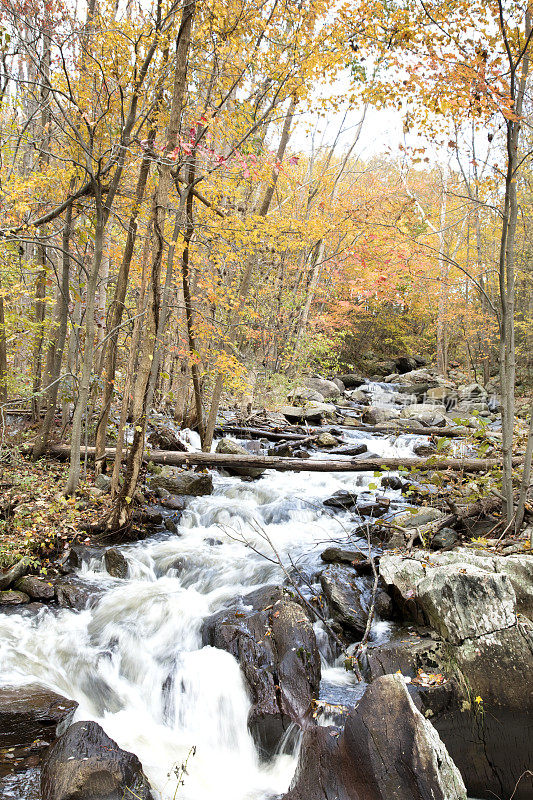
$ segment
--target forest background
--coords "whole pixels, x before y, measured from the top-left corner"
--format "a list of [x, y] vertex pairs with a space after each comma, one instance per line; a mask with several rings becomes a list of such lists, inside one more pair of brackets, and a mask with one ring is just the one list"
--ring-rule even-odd
[[[468, 0], [328, 3], [314, 0], [197, 0], [113, 3], [93, 0], [83, 9], [58, 0], [3, 0], [0, 10], [0, 101], [2, 217], [0, 227], [0, 405], [2, 412], [30, 406], [37, 427], [32, 455], [43, 455], [52, 439], [68, 439], [72, 455], [64, 494], [74, 495], [80, 482], [82, 445], [96, 444], [95, 472], [105, 469], [105, 445], [116, 443], [111, 527], [127, 523], [141, 467], [149, 412], [167, 409], [180, 424], [198, 429], [204, 450], [210, 448], [220, 404], [245, 394], [272, 406], [302, 372], [358, 369], [397, 353], [418, 354], [436, 363], [442, 375], [458, 363], [482, 383], [501, 377], [504, 492], [512, 516], [512, 458], [515, 394], [531, 396], [533, 350], [531, 112], [529, 81], [531, 19], [529, 3]], [[361, 154], [384, 107], [403, 125], [403, 143], [365, 158]], [[125, 471], [119, 482], [127, 425], [132, 433]]]

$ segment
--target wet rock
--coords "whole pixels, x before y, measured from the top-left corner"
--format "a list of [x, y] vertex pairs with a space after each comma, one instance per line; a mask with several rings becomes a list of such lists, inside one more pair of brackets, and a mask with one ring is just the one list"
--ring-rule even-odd
[[[242, 455], [247, 456], [249, 453], [245, 448], [230, 438], [223, 438], [218, 443], [216, 447], [216, 452], [219, 453], [231, 455]], [[265, 472], [265, 469], [242, 466], [232, 466], [230, 467], [225, 467], [226, 471], [231, 474], [243, 477], [257, 478]]]
[[367, 445], [363, 444], [356, 444], [352, 445], [343, 445], [339, 447], [336, 447], [331, 450], [331, 454], [339, 455], [354, 456], [361, 455], [368, 452]]
[[416, 456], [423, 457], [430, 457], [436, 453], [437, 449], [435, 444], [431, 442], [421, 442], [414, 445], [413, 450]]
[[345, 510], [348, 510], [352, 508], [357, 504], [358, 494], [347, 490], [339, 490], [330, 497], [324, 500], [324, 505], [328, 507]]
[[121, 552], [116, 548], [108, 548], [105, 552], [104, 557], [104, 561], [107, 572], [114, 577], [123, 579], [127, 578], [129, 569], [127, 560]]
[[135, 509], [132, 516], [132, 519], [136, 524], [150, 528], [156, 527], [162, 523], [163, 519], [161, 512], [157, 509], [149, 506], [141, 509]]
[[321, 554], [321, 559], [327, 563], [336, 563], [352, 565], [355, 563], [366, 561], [367, 559], [360, 551], [343, 549], [339, 547], [333, 546], [325, 549]]
[[6, 571], [0, 574], [0, 591], [3, 591], [7, 589], [29, 571], [29, 564], [27, 560], [23, 558]]
[[333, 728], [313, 727], [304, 732], [297, 770], [291, 789], [283, 800], [408, 800], [466, 800], [466, 790], [459, 772], [434, 728], [416, 708], [407, 691], [403, 678], [398, 675], [386, 675], [375, 681], [367, 690], [355, 709], [350, 712], [343, 733]]
[[200, 496], [212, 494], [213, 486], [212, 476], [207, 473], [198, 473], [191, 471], [185, 471], [174, 476], [168, 476], [158, 475], [153, 477], [150, 481], [150, 489], [165, 488], [171, 495], [185, 495]]
[[252, 701], [248, 724], [262, 755], [272, 755], [281, 738], [292, 722], [302, 725], [308, 713], [312, 699], [318, 697], [320, 678], [320, 658], [312, 625], [301, 606], [283, 597], [281, 587], [265, 587], [243, 598], [245, 608], [252, 604], [252, 612], [238, 609], [219, 612], [203, 624], [203, 643], [226, 650], [238, 660], [249, 687]]
[[49, 749], [43, 761], [41, 780], [42, 800], [80, 800], [85, 797], [89, 800], [123, 800], [126, 796], [146, 800], [151, 800], [153, 796], [139, 760], [134, 754], [121, 749], [116, 742], [106, 735], [102, 728], [96, 722], [77, 722], [68, 729]]
[[367, 381], [362, 376], [356, 373], [347, 373], [340, 376], [339, 377], [342, 382], [347, 389], [357, 388], [365, 383]]
[[24, 593], [34, 600], [50, 600], [54, 598], [55, 592], [53, 584], [49, 581], [33, 576], [26, 575], [17, 582], [16, 587], [17, 590]]
[[454, 529], [446, 527], [442, 529], [431, 538], [430, 545], [433, 550], [442, 550], [454, 547], [456, 545], [460, 538], [458, 534]]
[[400, 416], [398, 411], [391, 409], [383, 409], [371, 407], [362, 415], [362, 420], [365, 424], [376, 425], [380, 423], [389, 422], [396, 419]]
[[0, 748], [31, 744], [36, 740], [43, 740], [49, 743], [55, 739], [57, 726], [61, 723], [67, 724], [77, 707], [77, 703], [37, 684], [31, 684], [22, 686], [0, 688]]
[[185, 507], [186, 503], [184, 499], [177, 496], [173, 496], [168, 493], [168, 497], [162, 498], [160, 504], [163, 507], [169, 510], [176, 511], [182, 511]]
[[409, 486], [408, 482], [401, 478], [397, 476], [384, 476], [381, 480], [381, 484], [383, 488], [387, 488], [395, 490], [403, 490]]
[[289, 443], [284, 442], [268, 449], [268, 455], [274, 456], [287, 457], [292, 457], [294, 454], [294, 446]]
[[368, 617], [369, 591], [368, 579], [355, 576], [354, 570], [347, 566], [332, 564], [321, 574], [320, 579], [321, 586], [328, 603], [332, 617], [338, 621], [341, 625], [357, 635], [363, 635]]
[[148, 442], [156, 449], [170, 451], [186, 452], [187, 448], [184, 443], [180, 440], [175, 432], [169, 426], [163, 426], [152, 431], [148, 437]]
[[103, 593], [103, 590], [96, 586], [85, 582], [78, 578], [69, 577], [60, 579], [55, 582], [55, 590], [57, 599], [60, 607], [82, 610], [95, 604]]
[[28, 595], [23, 592], [10, 589], [6, 589], [8, 590], [0, 591], [0, 606], [12, 606], [21, 605], [29, 603], [30, 599]]
[[323, 432], [316, 437], [315, 442], [316, 446], [324, 448], [332, 448], [339, 444], [338, 439], [330, 433], [326, 432]]
[[425, 427], [442, 427], [446, 425], [446, 418], [444, 414], [433, 406], [428, 404], [413, 404], [415, 405], [406, 406], [401, 412], [401, 417], [409, 419], [414, 419], [421, 423]]
[[306, 385], [320, 394], [325, 399], [333, 399], [339, 397], [341, 391], [337, 385], [332, 381], [316, 377], [311, 377], [306, 379]]

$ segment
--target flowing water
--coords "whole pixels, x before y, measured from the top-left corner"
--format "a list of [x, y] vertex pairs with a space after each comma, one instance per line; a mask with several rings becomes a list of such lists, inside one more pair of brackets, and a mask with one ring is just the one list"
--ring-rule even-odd
[[[98, 556], [83, 564], [79, 576], [105, 591], [95, 606], [83, 611], [43, 609], [36, 616], [26, 612], [0, 616], [0, 679], [4, 686], [38, 682], [80, 703], [75, 720], [95, 719], [120, 746], [137, 754], [160, 800], [212, 800], [259, 800], [278, 796], [288, 789], [296, 764], [295, 747], [288, 746], [269, 763], [261, 763], [246, 725], [250, 701], [237, 661], [225, 651], [202, 646], [200, 625], [208, 616], [261, 585], [283, 582], [285, 575], [273, 556], [273, 548], [285, 564], [290, 557], [310, 576], [320, 563], [320, 552], [332, 542], [343, 541], [355, 523], [348, 513], [332, 513], [322, 502], [340, 488], [366, 492], [370, 483], [380, 481], [369, 473], [285, 473], [269, 471], [252, 483], [214, 473], [215, 490], [211, 496], [192, 498], [179, 522], [177, 535], [162, 531], [152, 538], [120, 548], [130, 565], [126, 580], [111, 579]], [[314, 625], [323, 655], [323, 696], [331, 702], [356, 700], [361, 691], [353, 676], [334, 663], [321, 624]], [[364, 441], [378, 455], [410, 455], [418, 436], [379, 436], [343, 429], [345, 443]], [[177, 770], [188, 757], [187, 774], [177, 793]], [[372, 632], [374, 638], [386, 636], [388, 624], [377, 621]], [[399, 492], [386, 490], [394, 506], [402, 503]], [[4, 797], [25, 797], [4, 787]]]

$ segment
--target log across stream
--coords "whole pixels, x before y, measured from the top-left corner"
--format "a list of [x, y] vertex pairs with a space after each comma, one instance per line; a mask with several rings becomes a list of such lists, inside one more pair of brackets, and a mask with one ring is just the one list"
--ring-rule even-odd
[[[185, 452], [150, 450], [145, 454], [145, 461], [157, 464], [182, 467], [193, 466], [202, 466], [208, 468], [241, 467], [272, 469], [278, 471], [313, 472], [365, 472], [387, 470], [396, 470], [400, 468], [423, 470], [450, 470], [476, 473], [498, 468], [501, 462], [496, 459], [454, 458], [431, 457], [425, 459], [412, 457], [358, 458], [293, 458], [277, 456], [231, 455], [217, 453]], [[70, 455], [70, 448], [63, 446], [52, 446], [48, 453], [58, 458], [67, 459]], [[81, 456], [94, 456], [95, 448], [81, 448]], [[115, 455], [115, 448], [106, 448], [106, 458], [113, 459]], [[516, 467], [522, 463], [522, 459], [518, 457], [512, 460]]]

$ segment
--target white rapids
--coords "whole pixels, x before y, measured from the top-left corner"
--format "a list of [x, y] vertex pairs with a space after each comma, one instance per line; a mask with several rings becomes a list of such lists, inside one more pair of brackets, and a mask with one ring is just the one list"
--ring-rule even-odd
[[[120, 746], [137, 754], [152, 785], [161, 800], [259, 800], [277, 797], [289, 788], [297, 757], [294, 746], [267, 763], [260, 761], [246, 725], [251, 702], [237, 662], [229, 653], [201, 645], [201, 621], [236, 598], [262, 585], [285, 580], [279, 565], [260, 555], [272, 556], [272, 545], [286, 564], [289, 556], [303, 569], [313, 571], [325, 546], [345, 537], [351, 520], [347, 513], [333, 514], [321, 502], [341, 488], [364, 492], [375, 479], [372, 474], [326, 473], [284, 473], [269, 471], [253, 483], [214, 474], [214, 495], [192, 499], [180, 520], [178, 535], [166, 533], [121, 548], [129, 564], [129, 577], [123, 581], [108, 576], [99, 557], [82, 568], [80, 576], [106, 590], [94, 608], [81, 611], [43, 609], [36, 617], [27, 613], [0, 615], [0, 679], [3, 685], [38, 682], [80, 703], [75, 719], [97, 721]], [[398, 439], [373, 437], [369, 446], [383, 454], [410, 454], [414, 437]], [[324, 679], [329, 685], [346, 688], [354, 679], [329, 661], [324, 662]], [[177, 773], [189, 755], [184, 785], [178, 787]], [[347, 440], [366, 437], [346, 431]], [[376, 636], [383, 635], [383, 623], [377, 623]], [[390, 497], [399, 501], [399, 493], [388, 491]]]

